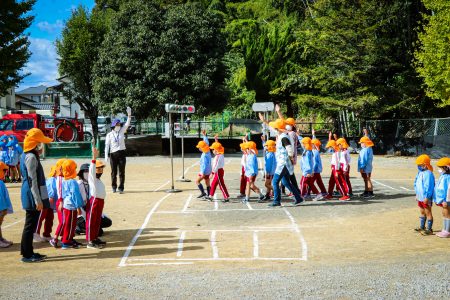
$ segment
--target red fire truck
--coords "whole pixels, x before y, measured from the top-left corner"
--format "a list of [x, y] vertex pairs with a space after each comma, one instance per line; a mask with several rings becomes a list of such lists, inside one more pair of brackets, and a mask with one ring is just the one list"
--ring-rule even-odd
[[27, 131], [32, 128], [38, 128], [42, 130], [45, 136], [52, 138], [56, 142], [65, 142], [84, 141], [83, 123], [76, 119], [71, 118], [44, 116], [37, 114], [29, 114], [15, 113], [5, 115], [0, 121], [0, 135], [15, 135], [19, 142], [23, 142], [25, 136]]

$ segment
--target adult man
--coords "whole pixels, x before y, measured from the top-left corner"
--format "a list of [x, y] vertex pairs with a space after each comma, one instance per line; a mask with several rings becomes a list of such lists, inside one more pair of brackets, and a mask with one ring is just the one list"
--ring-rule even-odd
[[[120, 194], [124, 193], [125, 174], [126, 158], [125, 134], [127, 130], [131, 123], [131, 108], [127, 106], [127, 115], [128, 115], [126, 123], [122, 124], [119, 119], [114, 119], [111, 125], [112, 131], [106, 136], [105, 145], [105, 160], [106, 162], [110, 161], [111, 169], [111, 174], [112, 190], [114, 194], [118, 190]], [[117, 168], [119, 171], [119, 178], [120, 182], [118, 187], [117, 185]]]

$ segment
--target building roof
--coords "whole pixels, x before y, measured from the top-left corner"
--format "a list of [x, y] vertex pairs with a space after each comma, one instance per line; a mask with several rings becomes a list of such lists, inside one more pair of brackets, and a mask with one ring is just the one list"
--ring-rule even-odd
[[[17, 105], [20, 109], [24, 109], [23, 107], [40, 110], [52, 110], [55, 108], [55, 104], [53, 103], [44, 103], [30, 102], [20, 101], [19, 103], [18, 101], [16, 107]], [[23, 108], [20, 108], [21, 107]]]
[[23, 95], [41, 95], [45, 93], [47, 88], [46, 86], [42, 85], [35, 87], [31, 87], [23, 90], [21, 91], [17, 91], [16, 94]]

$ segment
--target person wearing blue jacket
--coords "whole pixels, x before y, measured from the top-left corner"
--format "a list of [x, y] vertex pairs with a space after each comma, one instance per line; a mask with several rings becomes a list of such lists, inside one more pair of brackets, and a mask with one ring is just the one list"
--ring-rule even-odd
[[321, 174], [322, 170], [323, 170], [321, 157], [320, 156], [320, 150], [321, 144], [320, 140], [317, 139], [314, 134], [314, 129], [313, 132], [313, 138], [311, 142], [313, 147], [312, 151], [313, 155], [313, 174], [312, 185], [314, 185], [317, 181], [317, 184], [320, 190], [320, 193], [312, 200], [317, 201], [321, 200], [328, 194], [322, 179]]
[[7, 214], [11, 214], [13, 213], [13, 209], [11, 201], [9, 195], [8, 191], [3, 181], [5, 174], [5, 173], [8, 169], [7, 165], [2, 162], [0, 162], [0, 248], [5, 248], [9, 247], [14, 243], [12, 242], [7, 240], [3, 237], [1, 228], [4, 218]]
[[361, 145], [361, 148], [358, 159], [358, 169], [364, 181], [365, 188], [364, 192], [360, 196], [366, 199], [374, 197], [373, 190], [373, 186], [371, 180], [371, 175], [373, 167], [372, 165], [373, 161], [373, 152], [372, 148], [374, 144], [367, 136], [363, 136], [358, 143]]
[[443, 220], [443, 227], [442, 231], [436, 234], [437, 237], [442, 238], [450, 238], [450, 157], [445, 157], [440, 159], [437, 163], [439, 173], [441, 174], [439, 178], [435, 188], [434, 199], [433, 199], [436, 204], [442, 208]]
[[[417, 228], [415, 230], [423, 235], [432, 235], [433, 233], [432, 227], [433, 223], [432, 206], [433, 197], [435, 185], [435, 179], [433, 173], [432, 174], [433, 169], [431, 165], [431, 160], [429, 156], [425, 154], [423, 154], [416, 159], [416, 163], [418, 167], [418, 173], [415, 179], [414, 188], [415, 186], [416, 197], [417, 203], [420, 210], [420, 226]], [[425, 228], [425, 223], [427, 224], [427, 228]]]
[[20, 178], [18, 170], [18, 166], [20, 158], [20, 156], [23, 152], [21, 148], [18, 144], [17, 138], [14, 136], [9, 136], [9, 140], [6, 146], [8, 150], [7, 151], [8, 158], [7, 163], [9, 167], [9, 174], [10, 178], [9, 178], [12, 183], [16, 183], [20, 182]]
[[245, 198], [241, 201], [244, 203], [248, 202], [250, 197], [250, 191], [252, 191], [259, 195], [259, 202], [263, 202], [265, 197], [261, 192], [261, 191], [255, 184], [256, 179], [259, 170], [258, 166], [257, 153], [258, 153], [256, 143], [252, 141], [246, 143], [247, 152], [247, 156], [245, 170], [245, 175], [247, 179], [246, 192]]
[[[210, 176], [212, 171], [211, 162], [211, 154], [209, 146], [209, 142], [207, 137], [205, 133], [203, 135], [203, 140], [198, 142], [197, 147], [202, 153], [200, 160], [200, 171], [198, 175], [196, 180], [196, 184], [201, 192], [197, 198], [207, 200], [211, 188], [210, 185]], [[203, 186], [201, 182], [204, 179], [207, 190], [206, 194]]]
[[264, 134], [262, 137], [263, 145], [264, 149], [265, 147], [265, 183], [266, 191], [265, 198], [262, 200], [270, 200], [273, 193], [273, 191], [272, 180], [275, 173], [276, 165], [276, 154], [275, 156], [276, 149], [276, 145], [275, 141], [271, 140], [265, 141]]
[[62, 245], [62, 249], [79, 248], [81, 244], [75, 241], [74, 238], [76, 225], [77, 215], [81, 213], [81, 208], [85, 205], [79, 188], [78, 182], [75, 179], [77, 175], [77, 164], [72, 160], [68, 159], [63, 162], [62, 170], [64, 178], [62, 185], [63, 211], [64, 223], [63, 228]]
[[319, 192], [316, 187], [312, 184], [313, 182], [313, 162], [312, 141], [310, 137], [304, 137], [301, 141], [304, 150], [302, 156], [301, 160], [301, 164], [302, 176], [300, 185], [301, 195], [305, 200], [310, 199], [309, 192], [311, 192], [317, 195]]

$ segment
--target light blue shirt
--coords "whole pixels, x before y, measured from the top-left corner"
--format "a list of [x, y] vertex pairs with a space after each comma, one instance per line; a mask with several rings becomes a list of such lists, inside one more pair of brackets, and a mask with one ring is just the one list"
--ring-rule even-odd
[[13, 209], [11, 201], [9, 195], [8, 191], [3, 181], [0, 181], [0, 211], [3, 210], [7, 210], [8, 215], [9, 214], [13, 213]]
[[313, 154], [311, 150], [305, 150], [302, 155], [301, 164], [302, 175], [305, 176], [308, 174], [311, 174], [312, 176], [313, 170]]
[[46, 185], [49, 199], [54, 199], [53, 204], [51, 204], [51, 208], [56, 209], [57, 192], [56, 187], [56, 179], [55, 177], [51, 177], [47, 179], [46, 180]]
[[256, 176], [258, 173], [258, 165], [257, 156], [252, 152], [250, 152], [247, 156], [246, 164], [245, 169], [245, 176], [249, 177], [252, 176]]
[[313, 173], [321, 173], [323, 169], [322, 167], [322, 163], [320, 155], [320, 152], [321, 151], [313, 149], [315, 150], [312, 150], [313, 154]]
[[443, 202], [450, 202], [450, 201], [447, 197], [448, 190], [450, 186], [450, 174], [442, 174], [439, 178], [435, 188], [434, 197], [433, 199], [435, 203], [440, 204]]
[[84, 203], [77, 181], [73, 179], [69, 179], [71, 180], [63, 180], [62, 187], [63, 207], [66, 209], [71, 210], [75, 210], [82, 207]]
[[414, 185], [416, 194], [416, 197], [418, 201], [422, 202], [426, 199], [432, 200], [433, 198], [434, 191], [435, 185], [435, 179], [433, 174], [430, 170], [427, 170], [423, 171], [419, 171], [416, 177]]
[[371, 173], [373, 168], [372, 164], [373, 160], [373, 152], [372, 147], [361, 148], [358, 159], [358, 170], [359, 172], [362, 168], [363, 169], [364, 173]]
[[212, 171], [211, 162], [211, 153], [209, 152], [205, 153], [202, 153], [200, 160], [200, 174], [205, 175], [210, 175]]
[[276, 159], [275, 154], [274, 152], [270, 152], [266, 150], [265, 155], [265, 171], [267, 175], [274, 175], [276, 167]]

